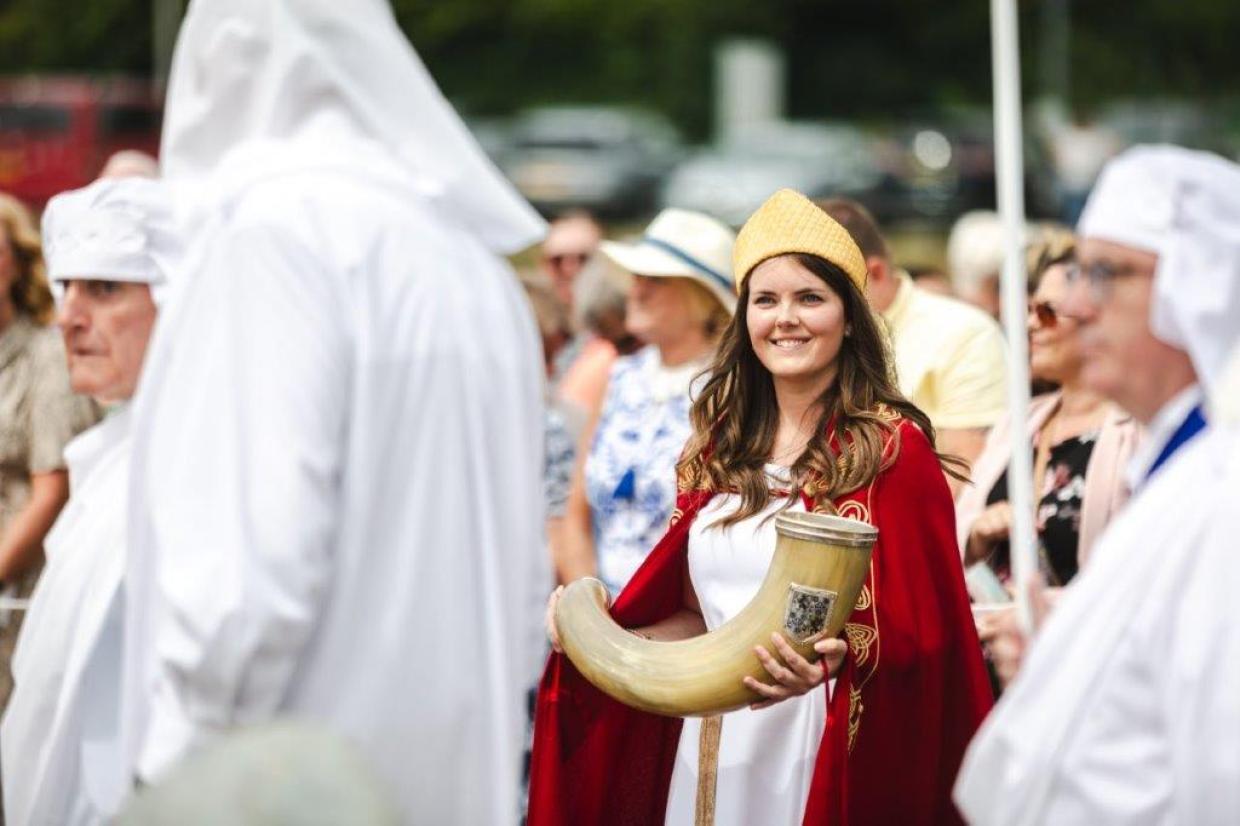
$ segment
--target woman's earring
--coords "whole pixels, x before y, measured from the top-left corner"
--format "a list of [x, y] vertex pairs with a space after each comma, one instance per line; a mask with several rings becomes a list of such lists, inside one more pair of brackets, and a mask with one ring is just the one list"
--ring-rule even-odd
[[846, 325], [844, 333], [844, 337], [848, 337], [852, 334], [852, 329], [851, 325]]

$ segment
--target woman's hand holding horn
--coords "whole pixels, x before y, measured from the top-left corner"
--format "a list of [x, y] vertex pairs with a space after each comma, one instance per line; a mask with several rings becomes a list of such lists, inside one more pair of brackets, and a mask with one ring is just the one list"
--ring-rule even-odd
[[742, 679], [745, 687], [767, 698], [750, 706], [754, 710], [768, 707], [788, 698], [805, 694], [817, 687], [837, 673], [847, 651], [847, 644], [841, 639], [823, 639], [814, 644], [814, 649], [822, 658], [816, 663], [811, 663], [799, 655], [787, 642], [782, 635], [777, 632], [771, 635], [774, 648], [783, 660], [783, 664], [762, 646], [755, 646], [754, 652], [776, 685], [771, 685], [747, 676]]

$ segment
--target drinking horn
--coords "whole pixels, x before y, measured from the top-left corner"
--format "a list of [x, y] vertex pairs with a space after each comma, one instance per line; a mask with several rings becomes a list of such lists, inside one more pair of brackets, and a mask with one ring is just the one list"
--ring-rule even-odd
[[612, 697], [639, 710], [670, 716], [711, 716], [765, 699], [744, 686], [742, 679], [746, 674], [769, 684], [772, 680], [752, 649], [761, 644], [778, 659], [770, 634], [780, 631], [801, 656], [814, 660], [813, 642], [838, 635], [855, 606], [868, 574], [877, 529], [863, 522], [825, 514], [784, 512], [776, 516], [777, 541], [772, 560], [758, 592], [739, 614], [715, 630], [684, 640], [671, 642], [648, 640], [621, 628], [609, 615], [606, 588], [595, 578], [582, 578], [566, 587], [556, 607], [555, 622], [563, 651], [587, 680]]

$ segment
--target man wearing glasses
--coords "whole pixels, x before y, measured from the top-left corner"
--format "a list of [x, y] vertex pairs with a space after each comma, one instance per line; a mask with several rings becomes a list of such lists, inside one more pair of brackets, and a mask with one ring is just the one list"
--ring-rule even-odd
[[1080, 265], [1063, 312], [1079, 319], [1085, 352], [1084, 382], [1124, 407], [1147, 426], [1148, 438], [1130, 470], [1135, 496], [1101, 538], [1088, 565], [1068, 588], [1034, 639], [1019, 674], [975, 739], [957, 781], [956, 800], [969, 822], [991, 824], [1180, 823], [1219, 824], [1240, 822], [1240, 618], [1234, 607], [1240, 585], [1240, 423], [1203, 412], [1220, 402], [1224, 365], [1240, 340], [1240, 166], [1213, 155], [1166, 146], [1133, 148], [1107, 165], [1078, 225]]
[[[1204, 429], [1203, 397], [1195, 367], [1181, 336], [1167, 319], [1172, 309], [1159, 305], [1175, 301], [1174, 288], [1156, 279], [1160, 249], [1167, 243], [1170, 227], [1160, 227], [1159, 221], [1170, 215], [1140, 215], [1141, 206], [1150, 207], [1150, 196], [1144, 192], [1133, 192], [1133, 201], [1113, 202], [1101, 197], [1090, 200], [1078, 228], [1081, 238], [1078, 260], [1066, 272], [1071, 286], [1062, 313], [1079, 319], [1084, 359], [1082, 381], [1132, 414], [1148, 431], [1129, 468], [1129, 487], [1135, 492], [1178, 451]], [[1117, 163], [1109, 170], [1113, 179], [1133, 166]], [[1133, 184], [1157, 183], [1132, 180]]]

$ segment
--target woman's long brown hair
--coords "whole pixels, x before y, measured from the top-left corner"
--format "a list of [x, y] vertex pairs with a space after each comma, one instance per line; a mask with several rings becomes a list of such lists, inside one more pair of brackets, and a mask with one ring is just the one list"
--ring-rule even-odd
[[[837, 375], [819, 399], [820, 413], [814, 436], [792, 466], [794, 486], [788, 501], [791, 505], [802, 488], [823, 502], [867, 486], [897, 455], [898, 445], [884, 457], [884, 449], [900, 417], [914, 421], [934, 446], [935, 432], [926, 414], [902, 396], [895, 383], [892, 359], [880, 323], [861, 292], [842, 270], [820, 257], [797, 253], [793, 257], [841, 297], [850, 334], [843, 339], [837, 359]], [[771, 376], [754, 352], [746, 323], [750, 284], [746, 279], [740, 292], [736, 314], [724, 333], [706, 380], [690, 411], [693, 434], [678, 465], [678, 476], [690, 487], [739, 493], [741, 508], [718, 524], [726, 526], [755, 515], [767, 507], [771, 495], [765, 467], [773, 449], [780, 415]], [[938, 454], [946, 473], [963, 480], [967, 464], [958, 458]]]
[[53, 296], [48, 285], [39, 232], [32, 216], [23, 204], [12, 196], [0, 192], [0, 235], [6, 237], [16, 264], [16, 276], [11, 286], [11, 299], [18, 314], [25, 315], [40, 325], [50, 323], [54, 314]]

